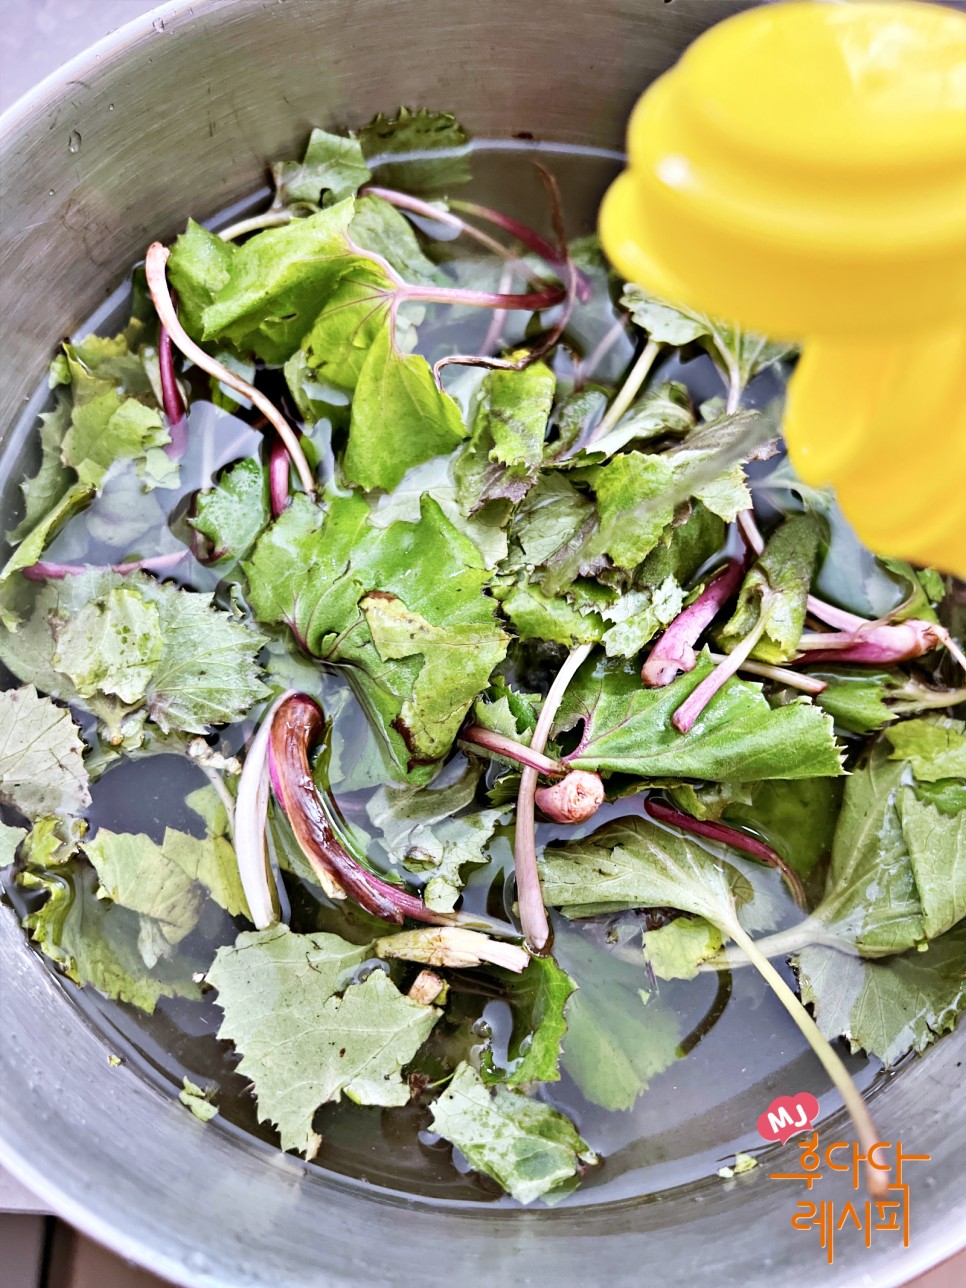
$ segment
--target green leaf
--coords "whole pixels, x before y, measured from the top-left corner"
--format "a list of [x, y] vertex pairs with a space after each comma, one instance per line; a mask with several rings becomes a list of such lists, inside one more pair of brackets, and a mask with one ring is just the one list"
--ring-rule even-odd
[[655, 976], [660, 979], [692, 979], [697, 975], [699, 967], [719, 951], [724, 941], [718, 928], [701, 917], [679, 917], [664, 926], [644, 933], [644, 955]]
[[[601, 527], [600, 551], [608, 556], [618, 568], [633, 569], [657, 544], [674, 515], [674, 503], [662, 499], [671, 487], [673, 467], [665, 456], [630, 452], [618, 456], [604, 466], [591, 467], [586, 473], [597, 495]], [[628, 513], [646, 505], [634, 522], [627, 522]]]
[[449, 783], [437, 781], [432, 788], [383, 786], [370, 797], [366, 807], [369, 818], [380, 833], [389, 856], [411, 872], [425, 874], [424, 902], [436, 911], [451, 911], [463, 884], [460, 870], [465, 866], [483, 864], [486, 860], [486, 848], [502, 816], [502, 811], [494, 809], [469, 809], [475, 800], [481, 767], [467, 766], [458, 779]]
[[391, 280], [382, 268], [366, 260], [354, 259], [346, 267], [302, 341], [302, 348], [309, 366], [321, 380], [347, 391], [355, 390], [371, 348], [380, 338], [391, 347], [390, 314], [394, 288]]
[[373, 341], [360, 370], [352, 404], [350, 437], [343, 464], [347, 477], [367, 490], [395, 488], [408, 469], [435, 456], [451, 452], [465, 436], [466, 430], [456, 403], [435, 384], [429, 365], [421, 355], [398, 353], [387, 330], [383, 329]]
[[587, 909], [606, 905], [616, 908], [671, 907], [706, 919], [728, 934], [737, 919], [736, 905], [750, 901], [752, 892], [749, 883], [738, 870], [685, 837], [669, 832], [645, 818], [625, 817], [604, 825], [588, 838], [546, 848], [540, 864], [544, 899], [549, 906], [564, 908], [572, 918], [588, 915]]
[[910, 786], [902, 789], [900, 806], [903, 835], [908, 846], [910, 861], [922, 911], [925, 937], [932, 941], [966, 917], [966, 809], [954, 815], [944, 814], [927, 801], [920, 801]]
[[561, 1044], [568, 1027], [564, 1011], [576, 987], [575, 981], [550, 957], [534, 957], [522, 973], [516, 974], [506, 971], [495, 971], [503, 985], [513, 1016], [513, 1025], [508, 1044], [508, 1059], [512, 1067], [507, 1071], [496, 1068], [491, 1058], [483, 1073], [485, 1082], [500, 1081], [512, 1086], [524, 1087], [535, 1082], [558, 1081]]
[[679, 346], [689, 343], [708, 334], [710, 318], [682, 307], [674, 306], [651, 294], [641, 287], [626, 283], [620, 301], [621, 305], [630, 312], [633, 323], [648, 333], [649, 338], [658, 343]]
[[220, 948], [206, 978], [218, 991], [217, 1003], [225, 1013], [218, 1037], [232, 1041], [241, 1055], [238, 1072], [253, 1082], [259, 1117], [277, 1126], [283, 1148], [314, 1157], [322, 1141], [312, 1128], [316, 1110], [323, 1104], [341, 1099], [342, 1094], [361, 1104], [398, 1105], [408, 1102], [409, 1088], [399, 1074], [429, 1034], [440, 1014], [436, 1008], [417, 1003], [400, 993], [385, 973], [376, 969], [361, 983], [353, 982], [353, 973], [368, 958], [369, 946], [354, 946], [331, 934], [296, 935], [283, 925], [265, 931], [241, 933], [234, 945]]
[[352, 196], [372, 177], [365, 162], [360, 142], [352, 136], [338, 136], [317, 128], [312, 130], [306, 150], [301, 162], [283, 162], [273, 165], [272, 174], [276, 190], [276, 200], [283, 206], [295, 203], [322, 204], [323, 196], [333, 203]]
[[[31, 566], [39, 560], [48, 543], [65, 522], [87, 506], [95, 494], [95, 488], [75, 482], [60, 500], [31, 531], [12, 554], [0, 572], [0, 587], [4, 586], [16, 572]], [[0, 604], [0, 618], [9, 631], [17, 630], [19, 616], [9, 604]]]
[[160, 958], [169, 956], [173, 948], [197, 926], [204, 900], [204, 893], [187, 872], [170, 858], [167, 833], [164, 845], [158, 846], [145, 834], [116, 833], [101, 828], [95, 837], [85, 843], [84, 850], [97, 872], [100, 883], [98, 897], [107, 899], [138, 914], [141, 919], [138, 948], [146, 965], [151, 969]]
[[565, 598], [546, 596], [537, 584], [525, 581], [515, 585], [502, 597], [501, 604], [503, 612], [512, 625], [519, 639], [553, 641], [571, 648], [578, 644], [600, 642], [606, 627], [597, 613], [583, 614], [572, 608]]
[[228, 280], [215, 292], [212, 301], [202, 310], [202, 339], [231, 342], [241, 352], [252, 352], [267, 363], [281, 364], [294, 353], [344, 270], [355, 260], [347, 236], [355, 205], [349, 198], [308, 217], [257, 233], [236, 249], [230, 261]]
[[966, 1006], [966, 925], [961, 925], [929, 944], [926, 951], [913, 950], [884, 960], [868, 961], [821, 947], [804, 948], [797, 961], [803, 1001], [812, 1006], [819, 1027], [827, 1037], [846, 1035], [854, 1051], [861, 1049], [879, 1058], [889, 1067], [910, 1051], [920, 1053], [939, 1037], [953, 1029], [959, 1014]]
[[789, 779], [834, 776], [841, 774], [840, 753], [834, 739], [830, 717], [806, 701], [770, 708], [759, 685], [731, 677], [718, 692], [686, 735], [679, 734], [670, 723], [675, 710], [713, 667], [704, 653], [693, 670], [662, 689], [644, 689], [636, 667], [631, 664], [589, 660], [578, 674], [562, 704], [555, 728], [559, 732], [584, 722], [579, 748], [566, 759], [573, 768], [628, 773], [647, 779], [689, 778], [746, 783], [771, 778]]
[[444, 191], [467, 182], [470, 176], [469, 163], [466, 153], [467, 135], [452, 114], [421, 109], [413, 111], [403, 106], [393, 118], [379, 113], [358, 135], [364, 157], [375, 171], [377, 182], [381, 185], [411, 192]]
[[223, 473], [216, 487], [209, 491], [199, 493], [196, 500], [196, 514], [188, 522], [211, 541], [212, 559], [216, 561], [224, 559], [241, 560], [249, 555], [257, 539], [271, 518], [267, 473], [257, 460], [247, 459], [238, 462]]
[[592, 500], [578, 491], [569, 480], [557, 472], [541, 474], [536, 484], [514, 511], [511, 528], [511, 545], [507, 570], [522, 568], [532, 569], [546, 563], [562, 546], [576, 539], [583, 529], [594, 517], [595, 508]]
[[159, 410], [131, 398], [122, 397], [111, 387], [90, 401], [74, 407], [70, 428], [64, 438], [62, 452], [63, 462], [75, 470], [81, 483], [93, 487], [99, 486], [114, 463], [125, 458], [142, 462], [142, 472], [146, 472], [149, 482], [160, 481], [164, 483], [171, 481], [174, 471], [166, 469], [153, 456], [153, 450], [162, 448], [171, 441]]
[[[137, 572], [127, 575], [91, 572], [46, 584], [36, 598], [31, 619], [15, 634], [0, 640], [0, 657], [15, 674], [23, 674], [67, 701], [80, 701], [108, 725], [107, 738], [118, 744], [127, 736], [122, 727], [133, 709], [145, 712], [164, 732], [206, 733], [211, 725], [230, 723], [266, 694], [255, 660], [261, 641], [252, 629], [213, 605], [211, 594], [182, 590]], [[151, 629], [157, 617], [157, 636]]]
[[228, 284], [231, 277], [233, 261], [238, 249], [235, 243], [226, 241], [189, 218], [185, 232], [178, 237], [171, 250], [167, 265], [167, 277], [178, 298], [179, 319], [192, 336], [200, 339], [203, 329], [203, 316], [205, 311]]
[[32, 820], [49, 813], [81, 813], [90, 803], [88, 776], [83, 761], [84, 746], [69, 712], [46, 697], [39, 696], [32, 685], [0, 693], [0, 800]]
[[0, 820], [0, 871], [14, 862], [19, 848], [27, 834], [26, 829], [9, 825]]
[[183, 1088], [179, 1093], [179, 1101], [193, 1113], [201, 1122], [208, 1122], [218, 1114], [219, 1110], [209, 1099], [210, 1092], [206, 1092], [186, 1077], [183, 1077]]
[[764, 633], [752, 652], [751, 656], [775, 665], [796, 657], [805, 621], [806, 604], [818, 554], [820, 521], [810, 514], [787, 519], [770, 538], [764, 550], [745, 577], [734, 614], [721, 632], [722, 643], [729, 653], [750, 633], [764, 615], [765, 621]]
[[538, 1198], [546, 1198], [581, 1170], [580, 1164], [594, 1164], [598, 1160], [569, 1120], [546, 1103], [531, 1099], [518, 1091], [499, 1086], [488, 1089], [476, 1071], [463, 1062], [444, 1092], [433, 1104], [433, 1130], [460, 1150], [472, 1168], [493, 1178], [520, 1203], [528, 1204]]
[[644, 1000], [640, 987], [645, 979], [643, 957], [638, 969], [593, 946], [580, 935], [563, 933], [554, 940], [557, 953], [579, 984], [567, 1007], [567, 1033], [564, 1043], [563, 1068], [588, 1101], [610, 1111], [629, 1111], [657, 1075], [669, 1068], [680, 1055], [681, 1034], [675, 1015], [655, 999]]
[[545, 440], [557, 381], [553, 373], [543, 362], [535, 362], [521, 370], [491, 370], [483, 377], [471, 436], [456, 461], [455, 472], [461, 504], [466, 513], [473, 513], [488, 501], [506, 498], [514, 503], [521, 500], [535, 483], [543, 458]]
[[24, 514], [18, 525], [7, 533], [8, 539], [13, 545], [24, 539], [54, 508], [70, 487], [72, 476], [62, 463], [61, 455], [63, 440], [70, 425], [71, 399], [61, 392], [52, 411], [40, 414], [40, 440], [41, 460], [36, 473], [19, 484], [24, 498]]
[[685, 606], [685, 592], [674, 577], [668, 577], [662, 584], [651, 589], [627, 591], [612, 608], [603, 610], [604, 618], [613, 623], [602, 637], [606, 655], [610, 657], [635, 657], [648, 642], [662, 629], [670, 624]]
[[356, 213], [350, 226], [351, 241], [365, 250], [383, 257], [407, 283], [415, 284], [448, 283], [443, 273], [423, 252], [410, 223], [401, 212], [383, 199], [367, 195], [356, 200]]
[[71, 863], [50, 873], [24, 872], [17, 879], [25, 888], [46, 892], [48, 897], [42, 907], [25, 918], [24, 927], [48, 958], [79, 986], [91, 986], [108, 998], [131, 1004], [151, 1014], [161, 996], [199, 997], [200, 989], [192, 980], [190, 963], [180, 959], [171, 963], [160, 962], [149, 972], [136, 946], [141, 919], [131, 911], [94, 896], [95, 875], [90, 868]]
[[477, 548], [448, 521], [433, 500], [424, 499], [418, 524], [395, 523], [382, 531], [367, 524], [367, 505], [358, 495], [334, 498], [326, 515], [300, 496], [260, 539], [246, 568], [252, 606], [262, 622], [287, 622], [312, 655], [342, 666], [406, 778], [424, 783], [449, 748], [468, 709], [505, 653], [507, 640], [495, 622], [493, 602], [481, 594], [489, 579]]
[[883, 732], [892, 747], [891, 759], [908, 761], [917, 780], [930, 783], [949, 778], [966, 778], [966, 722], [934, 717], [905, 721]]
[[827, 688], [815, 697], [815, 702], [831, 715], [838, 727], [857, 734], [869, 734], [896, 720], [897, 714], [887, 702], [888, 697], [901, 694], [907, 678], [898, 672], [877, 670], [859, 666], [852, 668], [825, 668], [809, 669], [808, 674], [827, 683]]
[[595, 441], [581, 457], [606, 459], [633, 442], [643, 443], [669, 435], [686, 435], [693, 429], [695, 420], [687, 387], [675, 381], [667, 381], [656, 388], [649, 390], [635, 402], [613, 430]]

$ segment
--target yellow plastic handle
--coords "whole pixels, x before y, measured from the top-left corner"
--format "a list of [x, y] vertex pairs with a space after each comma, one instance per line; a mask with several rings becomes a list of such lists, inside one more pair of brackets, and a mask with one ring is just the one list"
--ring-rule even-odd
[[632, 114], [628, 135], [629, 166], [605, 196], [600, 222], [604, 249], [625, 276], [670, 299], [803, 344], [803, 357], [791, 385], [784, 432], [797, 470], [814, 483], [833, 483], [845, 512], [871, 548], [966, 573], [966, 16], [938, 6], [897, 0], [893, 3], [793, 3], [762, 6], [729, 19], [700, 36], [674, 68], [650, 87]]

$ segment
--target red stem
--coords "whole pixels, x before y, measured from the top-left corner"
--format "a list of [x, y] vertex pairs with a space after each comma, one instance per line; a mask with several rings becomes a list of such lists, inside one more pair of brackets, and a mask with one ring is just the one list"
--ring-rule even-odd
[[[547, 263], [557, 269], [566, 268], [566, 259], [561, 249], [555, 247], [534, 229], [504, 213], [477, 203], [458, 200], [450, 200], [451, 208], [484, 220], [510, 234]], [[577, 279], [576, 292], [579, 302], [586, 303], [590, 298], [593, 289], [586, 275], [575, 269]]]
[[407, 285], [398, 288], [396, 295], [398, 299], [453, 305], [460, 304], [472, 307], [496, 308], [503, 310], [541, 311], [559, 305], [567, 296], [564, 288], [556, 286], [529, 293], [506, 294], [458, 288], [440, 287], [429, 285]]
[[643, 803], [644, 811], [658, 821], [702, 837], [721, 842], [741, 851], [779, 870], [797, 904], [803, 911], [808, 909], [803, 886], [797, 874], [774, 849], [763, 842], [721, 822], [699, 820], [660, 801], [647, 797]]
[[333, 876], [352, 899], [373, 916], [395, 924], [402, 924], [406, 917], [436, 925], [455, 924], [456, 915], [430, 911], [418, 897], [383, 880], [366, 869], [351, 856], [335, 835], [316, 789], [308, 756], [309, 749], [325, 734], [325, 717], [317, 703], [304, 694], [293, 694], [279, 706], [272, 723], [271, 740], [272, 785], [301, 848], [312, 866]]
[[663, 687], [671, 683], [680, 671], [692, 671], [696, 663], [694, 646], [721, 609], [734, 595], [740, 587], [748, 561], [747, 554], [742, 558], [730, 559], [709, 583], [699, 597], [675, 618], [656, 642], [642, 668], [642, 680], [646, 687]]
[[290, 461], [285, 446], [276, 434], [272, 438], [269, 461], [269, 489], [272, 518], [278, 518], [290, 503]]
[[567, 767], [550, 757], [535, 751], [530, 747], [511, 738], [479, 726], [469, 726], [460, 733], [460, 741], [478, 746], [500, 757], [533, 769], [543, 776], [560, 777], [568, 772]]
[[163, 409], [168, 422], [171, 440], [164, 450], [172, 459], [181, 459], [187, 448], [187, 426], [185, 405], [177, 382], [174, 364], [173, 344], [168, 330], [161, 324], [159, 331], [158, 355]]
[[101, 572], [108, 571], [123, 575], [138, 571], [155, 572], [174, 567], [189, 555], [188, 549], [164, 555], [106, 566], [66, 564], [41, 561], [22, 569], [22, 575], [31, 580], [60, 580], [70, 576], [80, 575], [90, 572]]

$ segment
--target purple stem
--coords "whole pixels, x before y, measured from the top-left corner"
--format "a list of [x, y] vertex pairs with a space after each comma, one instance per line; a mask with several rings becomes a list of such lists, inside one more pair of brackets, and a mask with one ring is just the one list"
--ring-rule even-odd
[[286, 449], [279, 436], [273, 435], [269, 460], [269, 490], [272, 516], [277, 519], [290, 503], [290, 460]]
[[780, 872], [797, 904], [804, 912], [808, 909], [803, 886], [798, 875], [782, 858], [777, 852], [765, 843], [719, 821], [709, 821], [699, 820], [660, 801], [646, 798], [643, 803], [644, 811], [657, 821], [690, 833], [729, 845], [775, 868]]
[[407, 917], [430, 924], [452, 926], [458, 919], [456, 914], [438, 913], [428, 909], [420, 898], [384, 880], [367, 870], [351, 856], [336, 836], [318, 795], [309, 761], [309, 750], [325, 732], [325, 717], [315, 700], [303, 694], [293, 694], [280, 703], [272, 721], [270, 769], [273, 787], [300, 846], [313, 868], [320, 869], [336, 880], [353, 900], [373, 916], [400, 925]]
[[743, 558], [730, 559], [706, 587], [696, 600], [675, 618], [656, 642], [642, 669], [642, 682], [648, 687], [664, 687], [674, 680], [679, 671], [687, 672], [693, 670], [696, 663], [695, 644], [722, 608], [740, 587], [748, 561], [747, 555]]
[[762, 596], [758, 623], [727, 657], [726, 661], [719, 664], [701, 681], [677, 709], [672, 717], [672, 724], [682, 734], [688, 733], [704, 709], [719, 690], [738, 670], [751, 653], [764, 632], [768, 618], [768, 597]]
[[[567, 268], [566, 258], [561, 248], [556, 247], [534, 229], [504, 213], [477, 203], [458, 200], [450, 200], [451, 208], [484, 220], [503, 230], [515, 238], [555, 269]], [[574, 269], [577, 278], [576, 291], [577, 299], [583, 304], [591, 298], [592, 288], [586, 275]]]
[[431, 285], [407, 285], [399, 287], [395, 295], [402, 301], [416, 300], [421, 302], [512, 310], [539, 311], [556, 306], [566, 298], [566, 290], [560, 286], [548, 287], [539, 291], [521, 294], [490, 292], [459, 288], [439, 287]]
[[185, 405], [177, 382], [174, 364], [174, 355], [171, 337], [167, 329], [161, 324], [159, 331], [159, 345], [158, 350], [163, 409], [169, 425], [170, 442], [165, 449], [167, 454], [174, 459], [181, 459], [187, 448], [187, 426]]
[[138, 571], [153, 572], [162, 571], [175, 566], [189, 555], [188, 549], [164, 555], [106, 566], [65, 564], [41, 561], [22, 569], [22, 575], [31, 580], [61, 580], [68, 576], [82, 575], [88, 572], [103, 572], [108, 571], [123, 575]]
[[890, 665], [920, 657], [945, 642], [945, 632], [935, 624], [919, 620], [911, 619], [899, 623], [863, 622], [861, 629], [832, 633], [805, 633], [800, 640], [801, 653], [795, 660], [795, 665], [806, 665], [836, 663], [853, 663], [875, 665]]
[[535, 751], [530, 747], [511, 738], [479, 726], [469, 726], [460, 733], [460, 741], [480, 747], [502, 758], [531, 768], [539, 774], [558, 778], [568, 773], [567, 767], [550, 757]]

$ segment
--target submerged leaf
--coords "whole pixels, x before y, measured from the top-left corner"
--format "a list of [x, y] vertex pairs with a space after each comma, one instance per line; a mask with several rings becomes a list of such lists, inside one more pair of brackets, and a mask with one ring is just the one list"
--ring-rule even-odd
[[230, 558], [238, 561], [248, 556], [255, 542], [271, 518], [267, 472], [257, 460], [247, 459], [238, 462], [225, 471], [213, 489], [198, 494], [195, 515], [189, 521], [193, 527], [204, 535], [211, 544], [211, 558], [215, 561]]
[[30, 819], [53, 813], [72, 814], [82, 812], [90, 803], [88, 776], [83, 761], [84, 746], [69, 712], [46, 697], [39, 696], [31, 684], [21, 688], [0, 693], [0, 800]]
[[217, 1003], [225, 1014], [218, 1036], [233, 1041], [241, 1055], [238, 1071], [253, 1082], [260, 1120], [273, 1122], [279, 1131], [282, 1148], [315, 1157], [322, 1140], [312, 1128], [315, 1114], [320, 1105], [346, 1097], [362, 1104], [398, 1105], [407, 1103], [410, 1090], [400, 1074], [432, 1029], [441, 1012], [404, 996], [381, 970], [375, 970], [360, 983], [353, 982], [353, 972], [368, 958], [368, 946], [353, 946], [332, 934], [296, 935], [283, 925], [266, 931], [242, 933], [234, 945], [220, 948], [206, 979], [218, 990]]
[[466, 182], [471, 177], [466, 152], [467, 134], [452, 114], [424, 109], [413, 110], [402, 107], [393, 118], [381, 113], [359, 131], [358, 136], [366, 161], [372, 163], [379, 183], [419, 194], [428, 190], [443, 191]]
[[545, 1103], [499, 1085], [489, 1089], [471, 1066], [461, 1063], [449, 1085], [433, 1105], [433, 1130], [458, 1148], [473, 1168], [493, 1178], [519, 1202], [527, 1204], [538, 1198], [550, 1199], [555, 1191], [581, 1170], [581, 1164], [595, 1164], [598, 1160], [567, 1118]]
[[365, 162], [360, 142], [352, 136], [336, 135], [317, 128], [312, 131], [301, 162], [279, 162], [271, 168], [276, 190], [276, 199], [283, 206], [294, 203], [321, 204], [325, 195], [332, 203], [355, 195], [358, 189], [372, 177]]
[[534, 362], [522, 370], [489, 370], [481, 382], [478, 405], [471, 436], [456, 461], [455, 470], [461, 505], [466, 513], [475, 512], [488, 501], [505, 498], [515, 502], [521, 500], [535, 483], [544, 456], [544, 445], [556, 384], [553, 372], [543, 362]]

